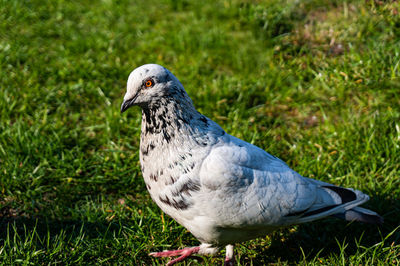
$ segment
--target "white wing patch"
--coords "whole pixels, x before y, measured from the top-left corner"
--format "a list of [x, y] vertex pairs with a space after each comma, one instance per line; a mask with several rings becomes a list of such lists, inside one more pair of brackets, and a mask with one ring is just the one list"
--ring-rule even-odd
[[301, 217], [309, 211], [311, 218], [320, 218], [326, 209], [329, 210], [343, 203], [340, 194], [342, 189], [345, 194], [353, 193], [352, 190], [346, 190], [319, 181], [315, 182], [303, 177], [291, 169], [282, 161], [259, 148], [227, 134], [222, 145], [216, 145], [204, 161], [200, 171], [200, 181], [202, 186], [210, 195], [209, 210], [211, 217], [222, 217], [215, 222], [220, 226], [241, 227], [247, 227], [256, 228], [266, 226], [279, 226], [290, 223], [302, 222]]

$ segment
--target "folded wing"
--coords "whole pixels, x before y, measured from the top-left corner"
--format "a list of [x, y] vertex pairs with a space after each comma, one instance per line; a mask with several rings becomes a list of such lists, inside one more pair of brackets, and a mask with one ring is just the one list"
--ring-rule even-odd
[[210, 195], [209, 208], [209, 215], [213, 216], [219, 226], [236, 227], [252, 227], [257, 228], [265, 226], [279, 226], [307, 222], [331, 215], [342, 214], [368, 200], [368, 196], [356, 190], [338, 187], [327, 183], [303, 177], [288, 167], [284, 162], [255, 146], [234, 137], [227, 135], [210, 153], [204, 161], [200, 173], [200, 179], [202, 186]]

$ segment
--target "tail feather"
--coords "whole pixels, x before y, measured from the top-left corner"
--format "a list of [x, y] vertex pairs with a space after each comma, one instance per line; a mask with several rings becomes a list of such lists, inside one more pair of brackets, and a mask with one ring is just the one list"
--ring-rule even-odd
[[377, 213], [367, 209], [360, 207], [354, 207], [354, 208], [347, 210], [343, 213], [339, 213], [332, 215], [332, 216], [343, 219], [347, 221], [355, 221], [380, 225], [383, 223], [384, 219], [378, 214]]

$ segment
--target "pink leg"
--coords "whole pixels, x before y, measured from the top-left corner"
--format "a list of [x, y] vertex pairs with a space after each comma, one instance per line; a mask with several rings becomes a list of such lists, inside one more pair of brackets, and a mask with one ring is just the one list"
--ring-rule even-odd
[[234, 266], [235, 264], [235, 262], [233, 258], [225, 258], [224, 266]]
[[167, 263], [167, 266], [173, 265], [174, 264], [178, 262], [180, 262], [184, 260], [188, 257], [199, 252], [200, 248], [201, 247], [189, 247], [179, 250], [175, 250], [159, 252], [150, 253], [149, 255], [156, 257], [166, 257], [181, 256], [175, 259], [174, 259]]
[[232, 245], [227, 245], [226, 248], [226, 256], [224, 264], [224, 266], [234, 266], [235, 262], [234, 257], [234, 246]]

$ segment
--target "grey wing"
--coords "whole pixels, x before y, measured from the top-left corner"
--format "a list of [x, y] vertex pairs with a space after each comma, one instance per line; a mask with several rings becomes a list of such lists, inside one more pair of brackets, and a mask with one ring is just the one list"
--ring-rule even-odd
[[358, 191], [342, 188], [319, 181], [303, 177], [288, 167], [284, 162], [255, 146], [234, 137], [228, 135], [223, 143], [214, 147], [204, 161], [200, 171], [200, 178], [201, 184], [209, 196], [209, 205], [208, 215], [214, 217], [216, 223], [221, 226], [242, 227], [279, 226], [310, 221], [350, 209], [368, 200], [368, 196]]

